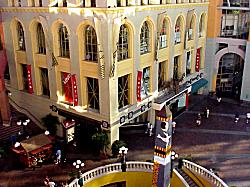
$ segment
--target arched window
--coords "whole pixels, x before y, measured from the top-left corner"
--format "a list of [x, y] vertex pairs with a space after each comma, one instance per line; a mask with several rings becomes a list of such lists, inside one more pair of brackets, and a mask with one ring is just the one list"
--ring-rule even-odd
[[150, 37], [149, 39], [150, 33], [149, 28], [147, 22], [145, 21], [142, 26], [140, 36], [140, 48], [141, 54], [144, 54], [150, 51], [149, 48], [150, 50]]
[[119, 35], [119, 39], [117, 49], [118, 47], [117, 51], [118, 50], [117, 52], [118, 56], [118, 61], [119, 61], [129, 58], [128, 47], [129, 49], [129, 33], [128, 29], [125, 25], [121, 25]]
[[46, 54], [46, 48], [45, 41], [45, 37], [43, 29], [41, 23], [38, 23], [37, 28], [37, 45], [38, 53], [41, 54]]
[[67, 0], [63, 0], [63, 7], [67, 7]]
[[97, 61], [97, 38], [96, 33], [93, 27], [91, 26], [87, 26], [87, 27], [85, 31], [85, 42], [86, 54], [85, 56], [86, 60], [91, 61]]
[[18, 46], [18, 50], [24, 51], [26, 50], [25, 45], [25, 40], [24, 31], [22, 26], [20, 22], [17, 22], [17, 32]]
[[181, 21], [182, 21], [180, 17], [178, 17], [178, 18], [175, 25], [175, 32], [174, 39], [174, 43], [177, 44], [181, 43], [181, 33], [182, 33], [181, 29], [182, 25]]
[[165, 18], [163, 21], [162, 27], [160, 31], [159, 45], [161, 45], [158, 47], [163, 48], [167, 47], [167, 21]]
[[59, 55], [62, 57], [70, 58], [69, 42], [69, 37], [68, 32], [66, 26], [65, 27], [62, 23], [61, 25], [60, 23], [58, 31], [59, 37], [59, 47], [60, 45], [59, 51]]
[[203, 13], [200, 19], [199, 26], [199, 37], [202, 37], [204, 33], [203, 34], [204, 27], [205, 17]]
[[130, 92], [129, 87], [130, 89], [129, 80], [129, 74], [118, 78], [118, 109], [122, 108], [130, 104], [129, 93]]
[[188, 25], [188, 32], [187, 30], [188, 34], [187, 32], [188, 36], [187, 35], [188, 39], [189, 40], [193, 40], [194, 38], [194, 30], [195, 18], [193, 15]]

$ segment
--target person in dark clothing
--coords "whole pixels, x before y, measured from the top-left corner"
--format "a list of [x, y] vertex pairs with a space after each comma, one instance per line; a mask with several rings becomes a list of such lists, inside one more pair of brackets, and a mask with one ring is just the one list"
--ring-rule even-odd
[[238, 123], [239, 119], [239, 114], [240, 113], [236, 112], [234, 121], [236, 122], [234, 123]]

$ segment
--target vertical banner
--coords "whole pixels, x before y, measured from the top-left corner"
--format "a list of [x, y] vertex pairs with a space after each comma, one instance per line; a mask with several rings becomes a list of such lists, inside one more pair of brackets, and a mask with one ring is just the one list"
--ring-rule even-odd
[[65, 97], [65, 101], [70, 102], [70, 103], [73, 102], [72, 88], [72, 84], [71, 75], [72, 74], [64, 72], [62, 73], [63, 79], [63, 88]]
[[198, 48], [196, 54], [196, 60], [195, 71], [198, 72], [199, 72], [200, 68], [200, 48]]
[[140, 102], [141, 102], [141, 83], [142, 75], [142, 71], [138, 71], [137, 78], [137, 101]]
[[33, 92], [32, 77], [31, 76], [31, 65], [27, 65], [27, 69], [28, 83], [29, 89], [28, 87], [28, 91], [31, 95]]
[[156, 130], [154, 153], [154, 167], [153, 172], [152, 187], [168, 187], [170, 184], [171, 162], [171, 155], [172, 133], [172, 114], [168, 107], [164, 106], [162, 110], [157, 112], [156, 119]]
[[74, 101], [74, 106], [78, 106], [78, 94], [77, 89], [76, 76], [74, 73], [71, 78], [72, 78], [73, 92], [73, 96], [74, 100], [73, 103]]

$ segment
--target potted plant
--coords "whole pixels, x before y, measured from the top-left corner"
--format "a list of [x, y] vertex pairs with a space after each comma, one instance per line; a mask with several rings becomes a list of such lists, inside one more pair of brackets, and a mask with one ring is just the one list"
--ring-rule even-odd
[[127, 147], [126, 143], [124, 141], [120, 140], [117, 140], [113, 142], [112, 147], [111, 146], [113, 156], [116, 157], [119, 155], [119, 150], [122, 146]]
[[110, 144], [108, 135], [106, 131], [96, 132], [92, 137], [92, 140], [96, 146], [97, 150], [100, 155], [100, 156], [104, 156], [106, 159], [107, 155], [107, 149], [109, 145]]

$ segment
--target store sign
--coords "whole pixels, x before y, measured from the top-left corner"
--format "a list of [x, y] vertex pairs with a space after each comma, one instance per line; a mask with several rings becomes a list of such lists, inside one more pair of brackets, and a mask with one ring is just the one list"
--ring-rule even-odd
[[32, 78], [31, 73], [31, 65], [27, 65], [27, 69], [28, 83], [29, 88], [28, 91], [31, 95], [33, 92]]
[[200, 48], [198, 48], [196, 54], [196, 62], [195, 71], [198, 72], [199, 72], [200, 68]]
[[141, 102], [141, 83], [142, 75], [142, 71], [138, 71], [137, 78], [137, 102]]

